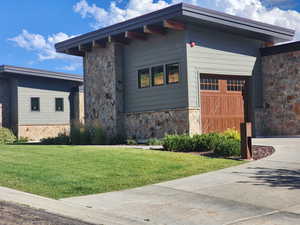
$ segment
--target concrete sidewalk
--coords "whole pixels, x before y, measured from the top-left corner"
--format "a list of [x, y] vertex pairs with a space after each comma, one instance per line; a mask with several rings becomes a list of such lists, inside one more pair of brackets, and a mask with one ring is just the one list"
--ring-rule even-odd
[[50, 199], [6, 188], [0, 188], [0, 200], [9, 201], [28, 205], [35, 208], [43, 209], [49, 212], [97, 224], [114, 225], [126, 225], [133, 224], [140, 225], [147, 224], [152, 225], [156, 224], [173, 225], [260, 225], [300, 225], [300, 139], [256, 139], [254, 144], [275, 146], [276, 153], [268, 158], [235, 167], [158, 184], [122, 191], [56, 200]]
[[300, 139], [285, 139], [254, 139], [254, 144], [274, 146], [276, 150], [275, 154], [268, 158], [239, 166], [209, 173], [129, 190], [95, 195], [63, 199], [62, 202], [75, 204], [106, 212], [112, 215], [133, 220], [142, 223], [146, 221], [150, 224], [191, 225], [223, 225], [227, 224], [240, 225], [252, 225], [261, 224], [272, 225], [276, 224], [281, 225], [300, 224]]

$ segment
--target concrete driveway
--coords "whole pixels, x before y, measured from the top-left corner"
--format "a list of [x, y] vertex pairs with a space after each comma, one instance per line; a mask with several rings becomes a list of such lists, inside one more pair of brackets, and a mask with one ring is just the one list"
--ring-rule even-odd
[[276, 150], [275, 154], [268, 158], [236, 167], [167, 182], [124, 191], [70, 198], [59, 200], [66, 203], [105, 213], [113, 217], [125, 219], [123, 224], [156, 224], [179, 225], [223, 225], [227, 224], [238, 225], [292, 225], [300, 225], [300, 139], [285, 139], [254, 139], [254, 144], [274, 146]]

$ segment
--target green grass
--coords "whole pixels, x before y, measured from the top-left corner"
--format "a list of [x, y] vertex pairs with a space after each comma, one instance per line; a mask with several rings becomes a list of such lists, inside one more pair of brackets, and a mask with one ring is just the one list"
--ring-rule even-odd
[[6, 146], [0, 146], [0, 186], [4, 186], [56, 199], [60, 198], [113, 191], [131, 188], [160, 182], [197, 174], [220, 169], [241, 164], [243, 162], [226, 159], [215, 159], [188, 154], [145, 150], [118, 148], [111, 147], [103, 148], [88, 146], [52, 146], [30, 145], [8, 145]]

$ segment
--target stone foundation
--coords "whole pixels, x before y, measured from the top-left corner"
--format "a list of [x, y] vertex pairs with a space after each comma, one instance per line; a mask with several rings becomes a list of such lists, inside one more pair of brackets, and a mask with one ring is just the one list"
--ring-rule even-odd
[[300, 135], [300, 51], [291, 52], [278, 54], [262, 57], [262, 64], [263, 88], [263, 108], [258, 110], [255, 112], [256, 130], [257, 135], [264, 135], [268, 136], [279, 135]]
[[129, 138], [139, 139], [160, 138], [164, 137], [167, 134], [193, 134], [201, 132], [200, 127], [200, 119], [199, 110], [189, 109], [177, 109], [175, 110], [171, 110], [155, 111], [145, 112], [129, 113], [125, 114], [124, 118], [126, 135]]
[[21, 125], [23, 126], [18, 126], [18, 137], [25, 137], [32, 141], [38, 141], [43, 138], [51, 137], [55, 137], [59, 135], [57, 134], [64, 133], [69, 133], [70, 129], [70, 125]]

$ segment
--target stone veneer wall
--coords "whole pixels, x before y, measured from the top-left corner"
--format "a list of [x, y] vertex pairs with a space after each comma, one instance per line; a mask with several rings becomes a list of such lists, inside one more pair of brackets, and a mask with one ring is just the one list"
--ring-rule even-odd
[[123, 102], [124, 96], [123, 92], [122, 63], [123, 52], [122, 45], [117, 43], [110, 43], [104, 48], [94, 48], [90, 51], [86, 52], [84, 60], [84, 81], [85, 123], [88, 125], [98, 125], [102, 126], [108, 136], [112, 136], [119, 134], [124, 134], [128, 137], [140, 139], [156, 138], [160, 138], [167, 134], [181, 133], [192, 134], [201, 132], [200, 121], [200, 109], [178, 109], [144, 112], [124, 113], [123, 108]]
[[85, 123], [89, 125], [97, 124], [101, 125], [109, 136], [113, 136], [122, 132], [123, 132], [123, 104], [122, 69], [122, 45], [117, 43], [108, 43], [105, 48], [95, 48], [91, 51], [86, 53], [84, 60], [85, 62], [84, 80], [85, 86]]
[[170, 110], [153, 111], [143, 112], [139, 112], [129, 113], [125, 114], [125, 124], [126, 136], [131, 138], [138, 139], [161, 138], [168, 134], [191, 134], [200, 133], [200, 110], [192, 109], [174, 109]]
[[68, 134], [70, 130], [70, 125], [66, 124], [64, 125], [22, 125], [18, 126], [18, 137], [25, 137], [33, 141], [38, 141], [43, 138], [54, 137], [58, 136], [58, 134], [63, 133], [64, 133]]
[[4, 79], [0, 79], [0, 118], [0, 126], [9, 127], [10, 125], [10, 85], [9, 80]]
[[262, 57], [263, 94], [263, 108], [255, 111], [256, 136], [267, 135], [300, 135], [300, 51], [293, 51], [295, 52], [284, 53]]

